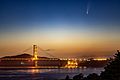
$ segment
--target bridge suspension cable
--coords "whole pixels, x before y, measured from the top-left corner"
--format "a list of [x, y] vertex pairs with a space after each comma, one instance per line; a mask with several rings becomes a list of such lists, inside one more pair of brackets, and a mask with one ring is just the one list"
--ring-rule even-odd
[[21, 52], [25, 52], [32, 49], [32, 47], [30, 47], [26, 49]]
[[49, 49], [45, 50], [41, 48], [38, 46], [38, 50], [43, 52], [50, 56], [51, 57], [55, 58], [55, 56], [54, 56], [48, 52], [46, 51], [51, 51], [51, 49]]

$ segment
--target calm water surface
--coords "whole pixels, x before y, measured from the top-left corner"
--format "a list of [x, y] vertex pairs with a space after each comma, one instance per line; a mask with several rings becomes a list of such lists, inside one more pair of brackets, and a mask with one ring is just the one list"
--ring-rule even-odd
[[100, 74], [100, 72], [104, 70], [103, 68], [81, 68], [77, 69], [33, 69], [21, 70], [23, 69], [19, 70], [0, 70], [0, 80], [50, 80], [59, 79], [63, 79], [67, 76], [65, 75], [69, 75], [71, 78], [75, 75], [81, 73], [83, 73], [85, 76], [91, 73], [95, 73]]

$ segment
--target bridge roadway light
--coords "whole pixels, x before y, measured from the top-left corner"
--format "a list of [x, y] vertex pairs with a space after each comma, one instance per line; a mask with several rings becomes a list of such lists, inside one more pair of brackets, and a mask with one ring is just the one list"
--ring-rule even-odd
[[36, 54], [32, 59], [33, 60], [38, 60], [38, 58]]

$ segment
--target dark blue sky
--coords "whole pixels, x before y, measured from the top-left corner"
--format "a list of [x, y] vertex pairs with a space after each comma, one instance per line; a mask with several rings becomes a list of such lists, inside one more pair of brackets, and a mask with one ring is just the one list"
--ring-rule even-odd
[[[82, 49], [81, 52], [86, 51], [90, 49], [92, 51], [89, 53], [94, 53], [93, 47], [89, 47], [94, 44], [99, 47], [97, 47], [98, 52], [95, 53], [100, 53], [100, 52], [104, 53], [112, 51], [117, 48], [117, 50], [120, 46], [118, 46], [120, 38], [119, 39], [120, 31], [120, 0], [0, 0], [0, 39], [1, 37], [0, 44], [1, 42], [0, 50], [2, 50], [2, 52], [6, 52], [5, 46], [8, 46], [12, 44], [14, 48], [16, 45], [30, 45], [34, 43], [36, 43], [42, 45], [46, 48], [51, 46], [49, 45], [53, 44], [52, 48], [57, 47], [55, 46], [56, 44], [58, 48], [65, 47], [60, 45], [65, 44], [69, 47], [67, 48], [72, 48], [73, 44], [75, 49], [73, 50], [74, 52], [77, 48], [76, 53], [79, 52], [81, 46], [79, 45], [83, 45], [82, 47], [87, 49]], [[108, 43], [109, 45], [110, 43], [109, 47], [107, 48]], [[59, 51], [56, 53], [60, 53]], [[88, 52], [84, 52], [82, 53], [86, 53]], [[86, 45], [87, 47], [83, 46]], [[111, 44], [112, 47], [110, 47]], [[6, 43], [5, 45], [3, 44]], [[63, 50], [66, 51], [68, 50]]]
[[[0, 25], [5, 27], [6, 25], [8, 26], [13, 25], [28, 25], [36, 23], [51, 23], [56, 21], [60, 22], [75, 23], [75, 24], [78, 23], [83, 22], [87, 24], [89, 23], [94, 24], [113, 24], [120, 25], [120, 0], [0, 0]], [[87, 16], [86, 11], [89, 4], [89, 13]]]

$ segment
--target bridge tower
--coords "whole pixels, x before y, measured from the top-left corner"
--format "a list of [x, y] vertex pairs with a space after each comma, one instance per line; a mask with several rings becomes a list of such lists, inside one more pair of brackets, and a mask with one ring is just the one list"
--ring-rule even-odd
[[37, 49], [37, 45], [33, 45], [33, 56], [36, 61], [38, 57], [38, 55], [37, 52], [38, 54]]
[[35, 67], [39, 66], [38, 65], [37, 58], [38, 60], [38, 54], [37, 49], [37, 45], [33, 45], [33, 55], [35, 63]]

